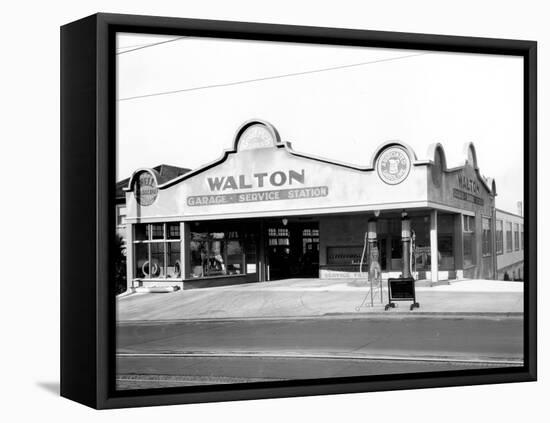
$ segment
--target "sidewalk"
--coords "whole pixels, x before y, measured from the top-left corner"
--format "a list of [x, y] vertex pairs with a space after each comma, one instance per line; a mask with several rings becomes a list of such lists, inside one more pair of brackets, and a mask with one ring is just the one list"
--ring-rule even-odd
[[288, 280], [221, 287], [179, 291], [171, 293], [137, 293], [117, 298], [117, 321], [183, 320], [212, 319], [314, 317], [343, 315], [348, 317], [401, 316], [487, 316], [492, 317], [523, 316], [523, 283], [485, 280], [452, 281], [450, 285], [441, 285], [433, 287], [420, 286], [415, 289], [420, 308], [409, 311], [410, 302], [396, 302], [396, 308], [385, 311], [384, 306], [387, 302], [387, 290], [383, 291], [383, 303], [378, 290], [374, 306], [370, 306], [370, 293], [365, 281], [351, 280], [287, 279]]

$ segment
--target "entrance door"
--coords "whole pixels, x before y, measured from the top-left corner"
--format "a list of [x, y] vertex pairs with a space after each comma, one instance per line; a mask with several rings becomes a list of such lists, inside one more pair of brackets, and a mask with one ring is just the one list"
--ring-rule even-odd
[[319, 275], [319, 231], [317, 222], [287, 222], [287, 226], [280, 223], [270, 222], [267, 226], [267, 232], [268, 244], [267, 248], [268, 280], [274, 280], [290, 278], [317, 278]]

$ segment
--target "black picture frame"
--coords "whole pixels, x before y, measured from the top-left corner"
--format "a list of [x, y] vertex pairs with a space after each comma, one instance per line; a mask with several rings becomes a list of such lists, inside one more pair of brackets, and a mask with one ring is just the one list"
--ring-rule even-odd
[[[537, 169], [537, 43], [529, 41], [297, 26], [99, 13], [61, 27], [61, 396], [98, 409], [297, 396], [532, 381], [537, 377], [536, 321]], [[308, 43], [507, 55], [524, 57], [524, 212], [526, 229], [525, 266], [524, 317], [524, 367], [344, 378], [160, 389], [133, 391], [114, 390], [115, 306], [114, 288], [109, 283], [109, 270], [112, 266], [112, 234], [115, 223], [114, 205], [115, 155], [115, 36], [117, 32], [182, 35], [269, 41]]]

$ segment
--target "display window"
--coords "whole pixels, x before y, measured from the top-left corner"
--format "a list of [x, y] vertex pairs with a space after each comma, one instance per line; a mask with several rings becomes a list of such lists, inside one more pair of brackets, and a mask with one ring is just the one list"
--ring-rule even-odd
[[195, 226], [191, 232], [189, 249], [190, 253], [190, 278], [203, 278], [221, 276], [243, 275], [247, 273], [255, 273], [255, 264], [256, 260], [254, 235], [237, 228], [209, 228], [203, 224]]
[[464, 262], [464, 266], [471, 266], [475, 264], [475, 218], [472, 216], [463, 215], [463, 246]]
[[181, 249], [180, 226], [180, 222], [172, 222], [168, 223], [140, 224], [134, 225], [134, 260], [135, 266], [134, 273], [138, 279], [166, 279], [181, 278]]

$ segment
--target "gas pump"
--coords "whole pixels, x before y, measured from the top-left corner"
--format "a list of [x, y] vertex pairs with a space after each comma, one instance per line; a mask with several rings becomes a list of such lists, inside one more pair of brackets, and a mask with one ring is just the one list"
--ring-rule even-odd
[[414, 260], [415, 239], [416, 237], [414, 231], [411, 230], [411, 223], [410, 219], [405, 211], [402, 212], [402, 228], [401, 232], [402, 238], [402, 274], [400, 278], [392, 278], [388, 279], [388, 303], [385, 307], [385, 311], [395, 307], [395, 301], [412, 301], [410, 308], [411, 311], [421, 306], [416, 300], [415, 285], [415, 279], [413, 276], [413, 263], [417, 260]]
[[374, 307], [374, 299], [375, 291], [379, 289], [380, 295], [380, 303], [383, 304], [383, 294], [381, 276], [381, 268], [379, 262], [379, 253], [377, 243], [377, 218], [373, 218], [368, 220], [368, 229], [366, 233], [365, 232], [363, 251], [361, 257], [360, 266], [359, 270], [361, 275], [363, 274], [363, 268], [365, 253], [366, 253], [368, 272], [368, 280], [370, 287], [365, 296], [362, 302], [356, 309], [357, 312], [365, 303], [368, 297], [370, 296], [371, 307]]

